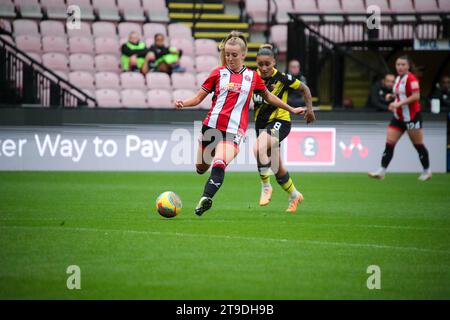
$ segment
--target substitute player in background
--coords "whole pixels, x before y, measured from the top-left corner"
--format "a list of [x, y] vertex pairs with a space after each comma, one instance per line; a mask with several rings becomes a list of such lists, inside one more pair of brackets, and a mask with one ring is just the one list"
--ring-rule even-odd
[[[202, 133], [199, 144], [196, 167], [199, 174], [205, 173], [212, 163], [211, 173], [205, 185], [203, 194], [195, 210], [196, 215], [201, 215], [212, 206], [212, 199], [223, 183], [225, 174], [225, 168], [237, 155], [239, 151], [239, 145], [246, 132], [248, 124], [248, 108], [253, 92], [259, 92], [261, 96], [272, 104], [287, 111], [298, 114], [304, 112], [303, 108], [292, 108], [267, 90], [263, 81], [256, 72], [245, 67], [244, 62], [247, 52], [247, 43], [242, 33], [232, 31], [222, 43], [220, 47], [221, 66], [213, 70], [210, 76], [206, 79], [198, 93], [193, 97], [188, 99], [175, 101], [176, 108], [182, 108], [195, 106], [202, 102], [209, 93], [213, 93], [212, 106], [203, 122]], [[208, 150], [212, 157], [206, 157]]]
[[[303, 196], [296, 188], [287, 170], [282, 164], [281, 157], [279, 150], [280, 143], [287, 137], [291, 129], [291, 120], [289, 112], [265, 100], [259, 93], [255, 92], [253, 97], [255, 105], [255, 127], [258, 137], [254, 148], [254, 152], [257, 159], [258, 169], [260, 176], [262, 188], [259, 204], [263, 206], [267, 205], [270, 201], [272, 193], [272, 187], [270, 183], [270, 171], [274, 172], [277, 182], [289, 195], [287, 212], [295, 212], [299, 203], [303, 200]], [[306, 85], [295, 78], [292, 75], [279, 72], [275, 67], [276, 61], [272, 46], [268, 44], [261, 46], [257, 54], [257, 64], [258, 68], [257, 72], [263, 79], [268, 90], [285, 102], [288, 100], [288, 88], [301, 91], [304, 97], [306, 107], [305, 118], [308, 124], [316, 120], [312, 107], [312, 99], [310, 90]], [[277, 163], [272, 163], [270, 159], [274, 159]]]
[[419, 154], [419, 158], [423, 167], [423, 171], [418, 180], [425, 181], [431, 179], [432, 175], [429, 165], [429, 155], [423, 141], [423, 135], [420, 99], [420, 88], [418, 80], [410, 70], [412, 63], [408, 56], [405, 55], [397, 58], [395, 66], [398, 75], [395, 81], [392, 95], [387, 95], [388, 101], [394, 98], [394, 102], [390, 103], [388, 109], [393, 112], [393, 117], [387, 129], [387, 140], [386, 145], [381, 162], [381, 168], [374, 172], [369, 172], [369, 177], [380, 179], [384, 179], [387, 168], [393, 156], [395, 145], [406, 130], [410, 139]]

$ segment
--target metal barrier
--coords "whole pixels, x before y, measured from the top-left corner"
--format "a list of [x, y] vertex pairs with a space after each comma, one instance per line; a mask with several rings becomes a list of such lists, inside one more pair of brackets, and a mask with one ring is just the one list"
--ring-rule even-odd
[[[63, 78], [28, 55], [23, 51], [14, 46], [4, 39], [0, 37], [0, 87], [2, 91], [10, 93], [10, 99], [14, 99], [17, 104], [26, 105], [36, 105], [55, 108], [66, 107], [70, 107], [74, 108], [78, 107], [87, 106], [96, 107], [97, 103], [95, 99]], [[5, 104], [9, 101], [1, 101]]]

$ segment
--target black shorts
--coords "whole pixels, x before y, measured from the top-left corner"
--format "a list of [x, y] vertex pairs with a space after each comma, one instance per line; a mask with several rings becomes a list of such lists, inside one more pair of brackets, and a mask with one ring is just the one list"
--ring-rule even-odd
[[201, 132], [200, 140], [203, 150], [207, 147], [214, 149], [220, 141], [225, 141], [233, 144], [237, 148], [239, 148], [239, 145], [245, 136], [238, 134], [234, 134], [216, 129], [205, 125], [203, 125]]
[[289, 134], [291, 129], [291, 123], [290, 121], [282, 120], [275, 119], [275, 120], [269, 123], [268, 123], [264, 126], [259, 125], [261, 126], [256, 125], [256, 130], [258, 137], [262, 132], [266, 131], [269, 134], [278, 138], [280, 144]]
[[390, 127], [399, 131], [404, 132], [408, 130], [417, 129], [422, 129], [422, 117], [420, 112], [417, 112], [413, 120], [405, 122], [398, 119], [393, 116], [390, 122], [388, 127]]

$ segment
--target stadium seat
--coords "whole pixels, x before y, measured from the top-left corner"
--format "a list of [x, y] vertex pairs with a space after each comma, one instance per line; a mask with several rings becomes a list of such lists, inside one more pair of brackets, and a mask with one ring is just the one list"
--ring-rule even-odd
[[287, 25], [275, 25], [270, 28], [272, 42], [276, 45], [280, 52], [286, 52], [287, 50], [287, 38], [288, 34]]
[[198, 88], [200, 88], [203, 84], [206, 79], [207, 79], [210, 74], [210, 72], [199, 72], [201, 73], [197, 73], [196, 78], [196, 83]]
[[438, 36], [438, 29], [437, 25], [433, 24], [420, 24], [416, 26], [416, 34], [419, 39], [436, 39]]
[[173, 89], [190, 89], [195, 90], [197, 89], [195, 76], [191, 73], [187, 72], [183, 73], [173, 73], [171, 77], [172, 79], [172, 85]]
[[145, 81], [144, 77], [141, 73], [135, 72], [124, 72], [120, 74], [121, 85], [123, 89], [146, 89]]
[[185, 55], [190, 56], [194, 56], [194, 46], [193, 42], [191, 38], [171, 38], [170, 42], [170, 46], [172, 47], [176, 47], [177, 49], [181, 49], [183, 52], [183, 56]]
[[104, 37], [96, 37], [94, 41], [96, 54], [112, 54], [116, 55], [120, 53], [120, 48], [118, 40], [116, 38]]
[[293, 12], [294, 10], [293, 5], [293, 1], [291, 0], [277, 0], [276, 5], [277, 3], [276, 10], [276, 19], [277, 23], [281, 24], [285, 24], [290, 21], [289, 20], [288, 12]]
[[93, 76], [90, 72], [82, 71], [75, 71], [69, 73], [69, 81], [74, 85], [82, 89], [91, 89], [91, 90], [95, 89], [94, 81], [94, 77]]
[[67, 17], [67, 12], [66, 14], [67, 9], [64, 0], [41, 0], [40, 3], [46, 14], [49, 19], [66, 19]]
[[100, 21], [110, 21], [119, 22], [120, 18], [119, 11], [116, 5], [115, 0], [92, 0], [92, 3], [94, 8], [97, 13], [98, 17]]
[[146, 19], [143, 12], [144, 12], [141, 6], [140, 0], [119, 0], [117, 1], [119, 9], [119, 10], [122, 14], [125, 21], [144, 22]]
[[32, 19], [42, 19], [43, 16], [40, 4], [39, 4], [38, 0], [26, 0], [19, 2], [16, 1], [16, 5], [18, 5], [18, 10], [20, 14], [21, 17], [25, 19], [31, 18]]
[[439, 7], [440, 11], [446, 12], [450, 12], [450, 0], [438, 0]]
[[2, 39], [10, 44], [14, 45], [15, 43], [14, 39], [11, 36], [3, 34], [0, 34], [0, 38], [2, 38]]
[[66, 54], [68, 49], [67, 46], [67, 41], [65, 37], [53, 36], [44, 36], [42, 39], [42, 43], [43, 51], [46, 52], [56, 52]]
[[98, 22], [93, 22], [92, 27], [94, 37], [106, 37], [117, 38], [116, 26], [111, 22], [98, 21]]
[[302, 16], [302, 19], [307, 22], [319, 22], [320, 18], [316, 15], [319, 11], [317, 7], [316, 2], [315, 0], [294, 0], [294, 12], [301, 13], [312, 13], [312, 15], [306, 16]]
[[219, 61], [218, 56], [197, 56], [195, 59], [195, 63], [197, 72], [210, 72], [214, 69], [218, 67], [219, 63]]
[[354, 0], [350, 1], [342, 1], [343, 12], [345, 13], [352, 14], [360, 14], [357, 16], [348, 16], [348, 20], [351, 22], [365, 22], [367, 18], [366, 15], [366, 8], [364, 4], [364, 0]]
[[396, 24], [392, 26], [392, 39], [400, 40], [407, 39], [412, 39], [414, 36], [414, 28], [412, 25], [408, 24]]
[[[318, 4], [318, 9], [323, 13], [343, 13], [339, 0], [317, 0]], [[338, 22], [340, 23], [344, 21], [344, 20], [343, 16], [337, 16], [325, 15], [323, 19], [327, 22]]]
[[145, 39], [150, 38], [153, 42], [154, 36], [155, 34], [160, 33], [162, 33], [167, 39], [167, 31], [166, 26], [160, 23], [147, 23], [143, 25], [143, 30]]
[[70, 37], [80, 36], [81, 37], [92, 37], [91, 25], [90, 23], [81, 21], [80, 24], [80, 28], [78, 29], [67, 29], [67, 36]]
[[192, 32], [191, 28], [181, 23], [172, 23], [168, 25], [168, 34], [170, 38], [180, 38], [191, 39], [192, 37]]
[[217, 44], [214, 40], [210, 39], [197, 39], [194, 41], [195, 51], [196, 55], [206, 55], [217, 56], [219, 52]]
[[142, 30], [141, 26], [137, 23], [131, 22], [123, 22], [118, 24], [118, 30], [119, 38], [128, 38], [129, 34], [132, 32], [138, 32], [142, 37]]
[[68, 81], [69, 79], [68, 73], [66, 71], [56, 70], [57, 71], [52, 71], [56, 74], [63, 79]]
[[42, 63], [42, 61], [41, 54], [40, 54], [33, 52], [28, 52], [28, 54], [27, 52], [28, 56], [40, 63]]
[[96, 70], [102, 72], [121, 72], [119, 59], [116, 55], [106, 54], [95, 55], [95, 62]]
[[95, 93], [96, 99], [99, 107], [105, 107], [118, 108], [122, 107], [120, 99], [120, 95], [118, 91], [117, 90], [107, 89], [99, 89], [101, 90], [96, 90]]
[[94, 59], [91, 55], [87, 54], [83, 54], [75, 53], [76, 54], [71, 54], [69, 57], [69, 61], [70, 69], [73, 71], [88, 71], [92, 72], [95, 70], [94, 65]]
[[173, 101], [180, 100], [184, 100], [192, 97], [196, 94], [194, 90], [193, 90], [177, 89], [179, 90], [174, 90], [172, 95]]
[[413, 15], [415, 12], [412, 0], [396, 0], [394, 1], [390, 1], [391, 11], [394, 13], [411, 13], [411, 15], [400, 16], [396, 16], [396, 20], [402, 22], [415, 22], [417, 18]]
[[439, 12], [440, 10], [438, 6], [436, 1], [424, 0], [414, 0], [416, 12]]
[[154, 22], [167, 23], [170, 21], [169, 17], [169, 13], [165, 0], [143, 0], [142, 2], [144, 10], [150, 21], [150, 22]]
[[[268, 7], [268, 1], [266, 0], [246, 0], [246, 10], [248, 15], [250, 16], [254, 23], [267, 23]], [[270, 7], [271, 11], [270, 13], [273, 14], [275, 11], [275, 4], [271, 3]]]
[[15, 36], [22, 35], [40, 35], [36, 21], [31, 20], [27, 19], [17, 19], [13, 21], [13, 32]]
[[66, 33], [65, 31], [63, 22], [59, 21], [50, 20], [40, 21], [40, 30], [41, 36], [51, 36], [66, 37]]
[[66, 55], [61, 53], [46, 53], [42, 55], [42, 61], [45, 66], [53, 70], [57, 70], [68, 71], [69, 69], [68, 64], [68, 60]]
[[147, 103], [148, 107], [153, 108], [160, 108], [173, 109], [174, 107], [172, 100], [172, 97], [170, 91], [161, 89], [154, 89], [156, 90], [151, 90], [147, 92]]
[[84, 53], [93, 54], [94, 52], [94, 44], [92, 38], [88, 37], [73, 37], [69, 38], [69, 52], [72, 53]]
[[0, 28], [1, 28], [5, 30], [10, 33], [12, 33], [13, 30], [12, 29], [11, 22], [9, 20], [5, 19], [0, 19]]
[[180, 59], [180, 64], [185, 70], [187, 72], [196, 73], [194, 60], [193, 58], [189, 56], [183, 55]]
[[359, 24], [351, 24], [349, 25], [344, 25], [343, 27], [344, 37], [345, 42], [362, 41], [364, 40], [364, 31], [365, 29], [363, 25]]
[[122, 105], [123, 107], [132, 108], [147, 108], [146, 96], [144, 92], [144, 91], [136, 89], [125, 89], [121, 91], [121, 95]]
[[119, 77], [116, 73], [112, 72], [97, 72], [95, 75], [95, 80], [96, 88], [99, 89], [120, 89], [120, 81]]
[[344, 35], [341, 26], [330, 24], [320, 25], [319, 30], [320, 34], [321, 34], [325, 37], [334, 42], [343, 42], [344, 40]]
[[0, 17], [5, 18], [15, 18], [16, 16], [15, 7], [13, 3], [9, 0], [2, 0], [4, 1], [0, 2]]
[[32, 52], [39, 53], [42, 51], [41, 44], [41, 39], [39, 36], [33, 35], [28, 36], [26, 35], [20, 35], [16, 37], [15, 38], [15, 42], [18, 48], [23, 51], [27, 52]]
[[146, 79], [147, 87], [150, 89], [162, 89], [171, 90], [171, 81], [170, 77], [167, 73], [159, 72], [150, 72], [146, 74]]

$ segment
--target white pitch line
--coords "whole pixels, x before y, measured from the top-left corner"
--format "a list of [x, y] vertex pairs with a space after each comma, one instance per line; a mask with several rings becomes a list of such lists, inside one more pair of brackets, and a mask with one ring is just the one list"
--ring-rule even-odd
[[204, 234], [176, 233], [153, 231], [123, 230], [109, 229], [104, 229], [77, 227], [67, 227], [61, 226], [57, 227], [41, 226], [32, 227], [28, 226], [0, 226], [0, 228], [35, 229], [43, 229], [57, 231], [68, 231], [87, 232], [120, 233], [144, 235], [171, 236], [184, 237], [201, 237], [222, 239], [235, 240], [266, 241], [270, 242], [291, 243], [306, 244], [328, 246], [355, 247], [362, 248], [388, 249], [410, 251], [417, 251], [433, 253], [450, 254], [448, 250], [431, 249], [412, 247], [408, 247], [385, 245], [362, 243], [334, 242], [313, 240], [286, 239], [278, 238], [251, 237], [241, 236], [234, 236], [220, 235]]

